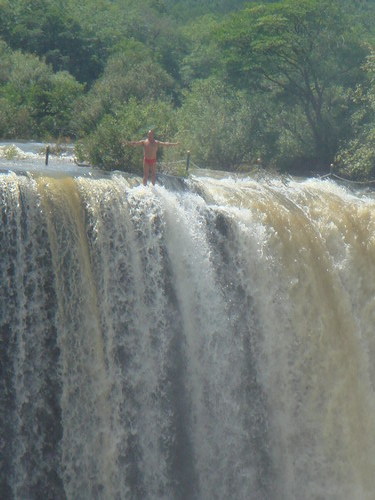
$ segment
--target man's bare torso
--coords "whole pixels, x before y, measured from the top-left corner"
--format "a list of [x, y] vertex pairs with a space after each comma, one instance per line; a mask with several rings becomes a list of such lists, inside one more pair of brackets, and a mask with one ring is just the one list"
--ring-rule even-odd
[[141, 142], [143, 142], [144, 153], [144, 157], [148, 159], [156, 159], [157, 155], [158, 145], [158, 141], [155, 140], [151, 141], [148, 138]]

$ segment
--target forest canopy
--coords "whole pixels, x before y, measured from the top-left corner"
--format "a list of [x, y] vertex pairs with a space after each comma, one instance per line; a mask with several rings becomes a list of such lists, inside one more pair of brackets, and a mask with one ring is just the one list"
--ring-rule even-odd
[[181, 158], [189, 148], [195, 163], [201, 166], [229, 170], [248, 170], [257, 165], [299, 174], [328, 172], [333, 163], [340, 173], [354, 179], [367, 179], [375, 177], [375, 156], [372, 140], [375, 134], [375, 5], [369, 0], [289, 0], [256, 2], [235, 0], [57, 0], [0, 0], [0, 138], [9, 139], [74, 140], [79, 158], [106, 169], [138, 170], [140, 156], [122, 144], [127, 140], [140, 139], [152, 125], [160, 140], [177, 140], [182, 144], [179, 149], [168, 150], [169, 159]]

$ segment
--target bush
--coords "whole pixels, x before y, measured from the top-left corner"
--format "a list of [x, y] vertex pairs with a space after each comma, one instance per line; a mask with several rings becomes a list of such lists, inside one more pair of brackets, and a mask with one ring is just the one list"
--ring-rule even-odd
[[0, 90], [0, 133], [2, 137], [32, 138], [50, 136], [75, 135], [71, 124], [74, 110], [74, 102], [83, 92], [83, 85], [79, 84], [68, 72], [53, 73], [52, 69], [34, 55], [17, 52], [7, 53], [7, 64], [1, 75]]
[[364, 68], [367, 79], [366, 83], [358, 85], [351, 95], [351, 101], [352, 114], [351, 118], [352, 134], [353, 139], [347, 143], [344, 143], [336, 156], [335, 161], [336, 168], [338, 173], [354, 180], [365, 180], [374, 179], [375, 175], [375, 152], [374, 148], [375, 134], [375, 129], [374, 125], [375, 117], [375, 51], [372, 47], [368, 47], [369, 51]]
[[75, 103], [83, 94], [84, 86], [75, 80], [75, 78], [66, 71], [62, 71], [52, 75], [49, 81], [47, 88], [40, 93], [40, 98], [44, 105], [44, 112], [41, 117], [40, 124], [41, 135], [51, 135], [54, 137], [59, 137], [66, 136], [71, 137], [77, 135], [77, 130], [74, 124], [75, 120], [74, 114], [75, 112]]
[[86, 161], [105, 170], [120, 170], [138, 173], [142, 172], [142, 154], [139, 149], [123, 144], [128, 140], [139, 140], [145, 137], [150, 128], [154, 128], [156, 137], [160, 140], [171, 140], [175, 133], [175, 112], [171, 103], [164, 101], [152, 101], [143, 105], [133, 98], [121, 107], [116, 114], [112, 115], [107, 114], [100, 122], [95, 131], [80, 141], [76, 149], [77, 158], [81, 161]]
[[115, 114], [129, 99], [134, 98], [140, 101], [161, 100], [167, 100], [174, 92], [175, 82], [157, 62], [153, 61], [151, 51], [140, 42], [127, 42], [124, 46], [122, 52], [113, 54], [108, 61], [103, 74], [95, 83], [90, 91], [77, 107], [80, 116], [77, 121], [78, 127], [83, 135], [93, 130], [98, 122], [107, 114]]
[[335, 160], [336, 169], [337, 173], [354, 180], [367, 180], [375, 178], [375, 151], [374, 147], [375, 137], [375, 128], [371, 128], [367, 133], [351, 141], [348, 146], [340, 151]]
[[29, 108], [25, 106], [19, 106], [15, 105], [5, 98], [0, 98], [0, 137], [7, 139], [17, 138], [20, 139], [26, 139], [31, 137], [32, 132], [36, 130], [37, 127], [35, 121]]
[[255, 96], [251, 98], [242, 92], [234, 90], [215, 78], [211, 78], [195, 82], [190, 92], [186, 92], [182, 106], [178, 113], [178, 135], [180, 142], [185, 141], [191, 152], [194, 161], [201, 166], [214, 168], [229, 169], [235, 168], [242, 164], [253, 164], [264, 152], [264, 140], [263, 133], [265, 129], [263, 122], [265, 114], [261, 104]]

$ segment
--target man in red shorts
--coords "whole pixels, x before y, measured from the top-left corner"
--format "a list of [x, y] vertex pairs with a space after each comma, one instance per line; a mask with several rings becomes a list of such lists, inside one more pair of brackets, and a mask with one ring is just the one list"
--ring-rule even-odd
[[163, 142], [154, 139], [154, 130], [149, 130], [148, 134], [146, 139], [139, 141], [127, 141], [125, 144], [133, 146], [143, 146], [144, 151], [143, 166], [144, 175], [143, 180], [143, 184], [147, 186], [148, 179], [151, 172], [151, 181], [153, 185], [155, 185], [156, 175], [157, 153], [159, 146], [175, 146], [180, 143]]

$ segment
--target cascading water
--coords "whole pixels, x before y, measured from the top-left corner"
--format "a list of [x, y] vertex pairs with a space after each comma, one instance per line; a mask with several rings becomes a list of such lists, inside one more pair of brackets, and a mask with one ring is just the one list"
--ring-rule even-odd
[[5, 499], [175, 499], [334, 500], [373, 499], [375, 494], [375, 329], [375, 201], [370, 196], [356, 196], [328, 181], [281, 182], [193, 177], [174, 186], [143, 187], [119, 174], [103, 179], [12, 174], [0, 175], [1, 210], [0, 313], [0, 498]]

